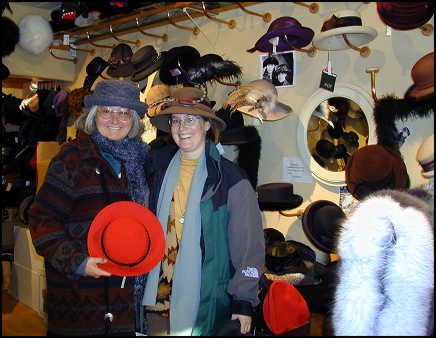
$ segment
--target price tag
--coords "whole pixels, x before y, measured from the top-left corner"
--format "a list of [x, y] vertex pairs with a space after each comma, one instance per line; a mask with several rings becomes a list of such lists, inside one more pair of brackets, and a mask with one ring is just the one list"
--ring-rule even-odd
[[323, 70], [321, 75], [320, 88], [321, 88], [334, 92], [335, 83], [336, 79], [336, 74], [332, 73], [329, 74], [329, 73], [324, 70]]
[[70, 38], [68, 34], [64, 34], [63, 39], [63, 44], [65, 45], [69, 45], [70, 41], [69, 37]]
[[75, 57], [77, 56], [77, 51], [74, 49], [70, 49], [69, 53], [70, 51], [70, 56]]

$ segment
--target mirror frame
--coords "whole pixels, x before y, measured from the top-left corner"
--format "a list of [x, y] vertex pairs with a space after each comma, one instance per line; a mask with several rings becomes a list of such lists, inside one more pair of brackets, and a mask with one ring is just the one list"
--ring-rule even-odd
[[320, 166], [312, 156], [309, 150], [307, 135], [307, 129], [310, 118], [316, 107], [322, 102], [332, 97], [344, 97], [352, 100], [360, 106], [366, 118], [368, 125], [368, 145], [377, 143], [375, 124], [373, 117], [374, 102], [369, 94], [359, 87], [348, 83], [336, 83], [334, 93], [320, 88], [312, 94], [305, 104], [299, 116], [300, 122], [297, 129], [297, 143], [300, 154], [305, 164], [309, 169], [313, 177], [320, 182], [330, 186], [345, 186], [345, 171], [337, 172], [330, 171]]

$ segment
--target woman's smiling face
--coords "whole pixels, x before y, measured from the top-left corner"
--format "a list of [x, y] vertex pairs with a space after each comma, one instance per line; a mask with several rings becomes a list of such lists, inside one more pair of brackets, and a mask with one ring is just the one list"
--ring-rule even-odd
[[132, 125], [132, 118], [133, 112], [129, 109], [117, 106], [99, 106], [97, 112], [95, 121], [96, 123], [96, 127], [100, 133], [102, 135], [110, 140], [115, 141], [121, 140], [126, 137], [130, 130]]

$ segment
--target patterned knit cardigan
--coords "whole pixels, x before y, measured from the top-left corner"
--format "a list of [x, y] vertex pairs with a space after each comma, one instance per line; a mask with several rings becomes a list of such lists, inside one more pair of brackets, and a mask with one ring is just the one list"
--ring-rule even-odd
[[[103, 158], [89, 136], [82, 132], [75, 140], [63, 146], [61, 150], [51, 161], [44, 181], [29, 211], [29, 220], [31, 236], [37, 253], [44, 257], [47, 286], [46, 306], [48, 317], [48, 330], [59, 335], [103, 335], [105, 331], [104, 318], [107, 308], [104, 290], [105, 278], [95, 278], [79, 276], [73, 273], [88, 255], [87, 236], [91, 222], [100, 210], [112, 202], [129, 199], [125, 174], [119, 179], [108, 162]], [[135, 313], [133, 303], [133, 289], [134, 277], [127, 278], [124, 288], [120, 288], [123, 277], [111, 276], [109, 280], [109, 310], [114, 316], [111, 326], [110, 335], [135, 335]]]

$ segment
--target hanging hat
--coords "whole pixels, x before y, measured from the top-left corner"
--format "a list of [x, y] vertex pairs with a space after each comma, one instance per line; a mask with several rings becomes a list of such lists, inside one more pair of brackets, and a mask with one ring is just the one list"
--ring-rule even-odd
[[131, 81], [138, 82], [146, 78], [151, 74], [160, 68], [165, 58], [166, 52], [162, 52], [158, 54], [154, 47], [150, 45], [148, 45], [141, 48], [134, 53], [131, 59], [131, 63], [133, 64], [134, 72], [131, 77]]
[[287, 282], [280, 280], [276, 280], [271, 283], [263, 304], [263, 309], [264, 319], [268, 327], [274, 334], [278, 335], [295, 329], [309, 323], [310, 317], [310, 312], [307, 304], [305, 300], [298, 290], [294, 286]]
[[337, 233], [340, 227], [341, 222], [345, 218], [345, 214], [341, 208], [333, 202], [325, 200], [320, 200], [311, 203], [305, 210], [302, 217], [302, 226], [306, 235], [315, 247], [327, 253], [335, 253], [335, 242]]
[[117, 276], [135, 276], [145, 274], [154, 268], [163, 257], [165, 246], [165, 237], [160, 223], [157, 217], [147, 208], [137, 203], [128, 201], [119, 201], [111, 204], [102, 209], [96, 216], [92, 222], [89, 230], [87, 240], [89, 255], [92, 257], [99, 257], [107, 259], [107, 263], [102, 264], [98, 264], [100, 268]]
[[84, 100], [85, 96], [93, 92], [85, 88], [77, 88], [73, 90], [72, 90], [70, 94], [68, 95], [67, 99], [69, 110], [69, 115], [74, 119], [75, 119], [81, 115], [83, 111], [84, 104]]
[[207, 54], [200, 57], [196, 63], [188, 68], [186, 72], [186, 79], [190, 82], [197, 84], [203, 84], [209, 81], [224, 80], [234, 80], [240, 77], [242, 74], [241, 68], [237, 64], [232, 61], [226, 60], [226, 61], [220, 56], [216, 54]]
[[118, 106], [132, 109], [136, 111], [140, 118], [143, 118], [147, 109], [147, 105], [140, 101], [140, 93], [137, 87], [127, 82], [118, 80], [105, 80], [97, 83], [93, 94], [85, 96], [84, 101], [85, 107], [89, 108], [94, 105], [113, 106]]
[[87, 76], [86, 76], [83, 87], [90, 90], [95, 81], [98, 77], [105, 70], [108, 65], [109, 67], [109, 63], [102, 58], [98, 56], [91, 60], [90, 62], [86, 67]]
[[258, 186], [256, 190], [257, 191], [258, 199], [260, 210], [268, 210], [273, 211], [294, 209], [302, 204], [303, 199], [300, 195], [294, 194], [293, 189], [293, 183], [269, 183]]
[[407, 91], [404, 96], [406, 98], [404, 99], [419, 100], [428, 96], [429, 95], [434, 93], [434, 52], [430, 52], [424, 56], [419, 59], [413, 67], [411, 71], [411, 76], [414, 83]]
[[377, 10], [379, 17], [384, 23], [392, 28], [399, 30], [411, 30], [420, 27], [430, 20], [434, 12], [434, 6], [433, 2], [377, 2]]
[[55, 109], [56, 117], [63, 116], [65, 112], [65, 108], [69, 109], [68, 108], [67, 101], [68, 96], [69, 94], [67, 90], [63, 89], [59, 90], [53, 99], [53, 104]]
[[131, 76], [134, 71], [133, 63], [132, 65], [131, 60], [133, 52], [130, 46], [124, 43], [120, 43], [112, 49], [111, 55], [108, 61], [110, 65], [107, 71], [107, 73], [111, 78], [127, 77]]
[[47, 20], [40, 15], [36, 14], [29, 14], [24, 16], [19, 23], [19, 27], [20, 35], [18, 44], [25, 50], [33, 54], [37, 55], [42, 53], [46, 49], [50, 46], [53, 40], [53, 32], [51, 27]]
[[352, 45], [359, 46], [366, 44], [373, 40], [377, 35], [377, 31], [371, 27], [363, 26], [359, 12], [351, 9], [345, 9], [343, 10], [338, 10], [327, 18], [324, 22], [320, 33], [315, 36], [313, 40], [313, 45], [320, 50], [341, 50], [349, 48], [341, 34], [346, 34], [347, 38]]
[[276, 229], [272, 228], [267, 228], [263, 230], [264, 234], [265, 246], [267, 246], [271, 245], [275, 242], [284, 242], [285, 240], [283, 233]]
[[416, 157], [418, 162], [421, 167], [421, 172], [422, 176], [426, 178], [430, 178], [434, 177], [434, 133], [433, 133], [425, 139], [423, 143], [419, 146]]
[[172, 100], [162, 105], [160, 111], [155, 116], [150, 119], [151, 123], [159, 129], [170, 134], [170, 129], [169, 120], [172, 114], [184, 114], [199, 115], [206, 118], [210, 118], [213, 123], [214, 123], [220, 132], [226, 128], [226, 123], [216, 115], [210, 107], [210, 102], [205, 94], [201, 89], [194, 87], [182, 87], [175, 90], [171, 96]]
[[19, 33], [19, 28], [16, 23], [7, 17], [1, 16], [0, 23], [0, 30], [2, 33], [2, 42], [1, 55], [2, 57], [7, 56], [13, 53], [16, 45], [19, 41], [20, 34]]
[[159, 75], [160, 80], [165, 84], [169, 85], [173, 85], [182, 84], [186, 82], [186, 72], [189, 68], [197, 63], [200, 57], [200, 53], [194, 47], [188, 46], [182, 46], [176, 47], [170, 49], [166, 55], [163, 63], [160, 68]]
[[230, 105], [231, 111], [239, 110], [240, 112], [250, 116], [258, 118], [259, 120], [274, 121], [284, 118], [293, 112], [291, 107], [278, 101], [278, 95], [277, 90], [273, 84], [266, 80], [254, 80], [247, 84], [240, 85], [228, 94], [223, 106], [225, 108]]
[[294, 47], [301, 48], [307, 45], [311, 42], [315, 32], [311, 29], [306, 27], [302, 27], [298, 20], [292, 17], [284, 16], [274, 20], [270, 25], [266, 34], [265, 34], [256, 42], [255, 46], [246, 52], [252, 53], [258, 50], [258, 51], [272, 53], [273, 51], [273, 45], [269, 42], [271, 38], [279, 37], [279, 41], [275, 51], [282, 52], [293, 50], [285, 40], [285, 36]]
[[242, 115], [238, 110], [230, 114], [230, 110], [228, 106], [228, 108], [221, 108], [218, 110], [216, 112], [217, 117], [221, 118], [225, 122], [227, 126], [225, 130], [220, 133], [220, 143], [223, 145], [235, 145], [246, 144], [254, 142], [260, 139], [260, 137], [255, 126], [244, 126], [244, 120]]
[[164, 84], [156, 84], [151, 87], [148, 92], [146, 98], [146, 103], [148, 104], [148, 108], [147, 113], [148, 117], [152, 117], [156, 115], [160, 110], [162, 104], [169, 101], [171, 94], [170, 90], [168, 86]]
[[351, 155], [347, 162], [345, 169], [345, 180], [348, 190], [352, 196], [359, 200], [371, 193], [383, 189], [388, 189], [403, 190], [408, 188], [410, 184], [406, 166], [399, 152], [390, 151], [381, 145], [376, 144], [374, 145], [368, 145], [359, 149]]

